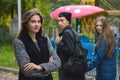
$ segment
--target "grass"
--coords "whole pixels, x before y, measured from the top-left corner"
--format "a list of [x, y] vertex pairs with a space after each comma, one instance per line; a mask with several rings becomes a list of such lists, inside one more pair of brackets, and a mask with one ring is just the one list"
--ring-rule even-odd
[[4, 67], [8, 67], [17, 69], [18, 68], [16, 60], [14, 56], [13, 46], [11, 45], [6, 45], [8, 44], [1, 46], [0, 49], [0, 66]]
[[[7, 45], [0, 46], [0, 65], [1, 67], [5, 67], [9, 68], [18, 69], [18, 66], [16, 60], [14, 56], [14, 50], [12, 45], [5, 44]], [[58, 75], [57, 71], [56, 71], [52, 73], [54, 80], [58, 80]]]

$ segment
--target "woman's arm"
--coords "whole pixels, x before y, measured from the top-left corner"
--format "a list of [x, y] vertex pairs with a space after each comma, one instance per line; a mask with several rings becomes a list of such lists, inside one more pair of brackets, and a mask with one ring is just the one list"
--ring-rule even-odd
[[[75, 47], [74, 43], [73, 39], [74, 41], [74, 36], [73, 36], [69, 33], [71, 32], [67, 30], [67, 31], [64, 32], [62, 37], [62, 41], [60, 43], [62, 44], [61, 48], [63, 53], [64, 51], [65, 55], [69, 56], [73, 54], [74, 52], [74, 45]], [[73, 32], [72, 34], [74, 35]]]
[[41, 66], [45, 69], [45, 73], [48, 72], [52, 72], [56, 70], [61, 66], [61, 62], [60, 59], [57, 54], [55, 50], [55, 48], [54, 50], [51, 44], [49, 39], [47, 40], [48, 42], [47, 46], [48, 44], [48, 46], [50, 57], [51, 55], [53, 60], [51, 60], [47, 63], [43, 63], [39, 65]]
[[22, 72], [23, 72], [25, 76], [32, 77], [37, 77], [46, 76], [47, 74], [48, 73], [44, 74], [42, 72], [42, 71], [37, 70], [33, 69], [35, 70], [31, 70], [29, 71], [25, 70], [25, 65], [30, 63], [30, 58], [27, 53], [25, 49], [25, 47], [21, 40], [17, 39], [16, 38], [13, 44], [14, 46], [14, 50], [15, 56], [18, 62], [20, 68]]
[[108, 50], [108, 46], [106, 46], [104, 40], [102, 39], [97, 49], [96, 49], [94, 58], [88, 63], [88, 71], [94, 68], [99, 64], [102, 62], [104, 62], [102, 61], [106, 58], [106, 54]]

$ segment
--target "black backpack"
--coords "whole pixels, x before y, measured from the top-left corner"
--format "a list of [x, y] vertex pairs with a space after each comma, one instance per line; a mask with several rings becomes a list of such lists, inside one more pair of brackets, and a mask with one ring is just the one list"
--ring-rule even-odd
[[[64, 72], [65, 72], [69, 75], [75, 77], [80, 77], [82, 75], [83, 76], [87, 70], [87, 61], [86, 56], [88, 52], [89, 51], [85, 48], [83, 48], [78, 38], [77, 32], [76, 34], [75, 32], [72, 28], [71, 30], [68, 30], [68, 31], [70, 34], [72, 41], [73, 39], [74, 44], [74, 53], [63, 66], [63, 68]], [[73, 36], [74, 37], [74, 41], [73, 38]]]

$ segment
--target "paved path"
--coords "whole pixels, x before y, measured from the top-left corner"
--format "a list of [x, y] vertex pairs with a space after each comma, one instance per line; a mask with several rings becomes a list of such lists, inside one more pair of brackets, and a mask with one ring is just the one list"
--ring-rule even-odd
[[[17, 75], [13, 73], [7, 72], [9, 73], [0, 71], [0, 80], [18, 80], [18, 75]], [[93, 77], [87, 76], [86, 74], [87, 80], [94, 80]]]
[[9, 72], [9, 73], [1, 71], [0, 72], [0, 80], [18, 80], [18, 76], [14, 74]]
[[[16, 70], [8, 68], [0, 67], [0, 80], [18, 80], [18, 70]], [[94, 80], [94, 77], [86, 75], [86, 80]]]
[[[0, 70], [0, 80], [18, 80], [18, 75], [17, 75], [13, 73], [1, 72]], [[87, 76], [86, 74], [87, 80], [94, 80], [93, 77]]]
[[18, 75], [18, 70], [13, 69], [9, 68], [1, 67], [0, 65], [0, 80], [18, 80], [18, 76], [17, 73]]

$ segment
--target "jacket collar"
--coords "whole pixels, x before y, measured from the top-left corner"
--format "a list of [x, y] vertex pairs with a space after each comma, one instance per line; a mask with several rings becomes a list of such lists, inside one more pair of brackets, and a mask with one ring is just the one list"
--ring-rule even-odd
[[62, 34], [65, 30], [73, 28], [72, 27], [70, 24], [69, 26], [65, 27], [62, 32]]
[[67, 29], [71, 29], [73, 27], [71, 25], [67, 25], [69, 26], [65, 27], [61, 33], [59, 33], [59, 36], [63, 36], [62, 35]]

